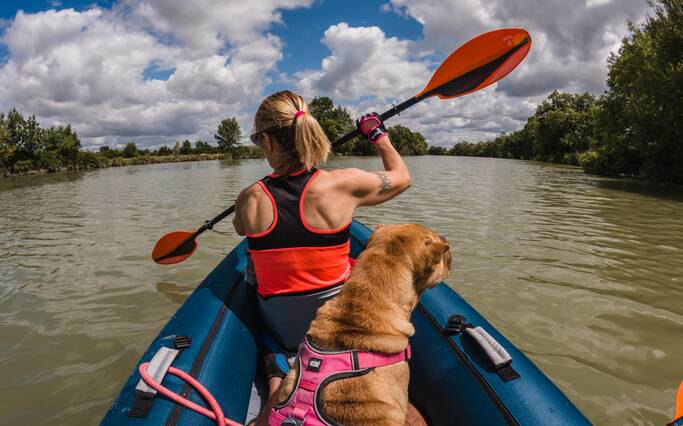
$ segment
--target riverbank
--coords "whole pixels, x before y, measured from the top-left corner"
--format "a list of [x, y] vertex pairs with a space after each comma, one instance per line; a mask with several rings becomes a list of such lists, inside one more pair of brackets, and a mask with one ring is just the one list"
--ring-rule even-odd
[[15, 177], [46, 174], [78, 170], [88, 170], [101, 168], [131, 166], [132, 165], [144, 165], [164, 163], [176, 163], [181, 162], [204, 161], [219, 160], [232, 158], [231, 154], [221, 153], [216, 153], [210, 154], [204, 153], [202, 154], [174, 155], [162, 156], [141, 156], [129, 158], [122, 157], [106, 158], [95, 155], [96, 160], [77, 167], [63, 167], [56, 169], [31, 169], [16, 173], [10, 173], [0, 174], [0, 178]]

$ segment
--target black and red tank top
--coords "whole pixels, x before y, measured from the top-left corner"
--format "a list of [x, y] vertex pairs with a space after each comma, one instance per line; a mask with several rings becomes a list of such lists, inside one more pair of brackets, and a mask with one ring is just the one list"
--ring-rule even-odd
[[263, 232], [255, 234], [246, 234], [258, 284], [258, 292], [262, 297], [316, 291], [345, 281], [350, 271], [349, 257], [350, 247], [350, 223], [338, 229], [332, 230], [323, 230], [315, 229], [306, 222], [303, 212], [304, 198], [310, 184], [321, 170], [313, 169], [298, 172], [288, 176], [269, 175], [257, 182], [273, 203], [274, 219], [270, 226]]

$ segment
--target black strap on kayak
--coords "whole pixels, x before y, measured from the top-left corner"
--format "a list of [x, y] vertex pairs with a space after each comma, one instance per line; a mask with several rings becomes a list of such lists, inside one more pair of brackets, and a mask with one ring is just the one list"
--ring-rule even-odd
[[[157, 383], [161, 383], [175, 359], [176, 359], [183, 350], [191, 346], [191, 337], [184, 335], [178, 335], [173, 337], [173, 345], [175, 349], [165, 347], [161, 347], [152, 358], [147, 369], [148, 373], [154, 378]], [[133, 404], [128, 413], [128, 417], [146, 418], [153, 405], [157, 391], [148, 386], [141, 378], [135, 388], [135, 396]]]
[[519, 373], [512, 367], [512, 358], [504, 347], [497, 342], [489, 333], [480, 326], [474, 326], [468, 323], [464, 316], [455, 314], [450, 316], [446, 325], [443, 330], [445, 335], [455, 335], [461, 332], [465, 335], [469, 336], [477, 345], [491, 362], [497, 375], [505, 382], [513, 380], [521, 377]]
[[[140, 378], [135, 389], [135, 397], [133, 405], [128, 413], [129, 417], [143, 418], [147, 416], [152, 407], [157, 391], [150, 387]], [[171, 365], [179, 353], [179, 350], [165, 347], [161, 347], [152, 358], [147, 369], [148, 373], [152, 376], [157, 383], [161, 383]]]

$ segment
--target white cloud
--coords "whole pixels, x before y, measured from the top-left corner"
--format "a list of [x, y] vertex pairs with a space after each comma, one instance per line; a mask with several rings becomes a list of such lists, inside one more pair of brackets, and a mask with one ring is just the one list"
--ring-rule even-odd
[[605, 88], [606, 60], [610, 52], [618, 49], [621, 39], [626, 33], [627, 20], [639, 21], [643, 17], [648, 6], [643, 0], [622, 0], [615, 2], [608, 0], [547, 0], [542, 5], [533, 0], [391, 0], [392, 8], [414, 18], [423, 24], [424, 47], [447, 54], [454, 49], [456, 44], [491, 29], [506, 27], [523, 27], [529, 30], [534, 40], [534, 47], [522, 67], [499, 85], [499, 89], [515, 96], [531, 96], [546, 94], [554, 89], [562, 90], [602, 92]]
[[[391, 12], [414, 18], [423, 25], [423, 39], [413, 41], [386, 37], [379, 27], [353, 28], [343, 23], [329, 27], [322, 42], [331, 50], [330, 55], [322, 60], [320, 68], [298, 73], [300, 90], [313, 94], [326, 94], [336, 99], [345, 99], [354, 113], [388, 109], [385, 98], [394, 97], [401, 100], [415, 93], [428, 79], [434, 68], [425, 58], [435, 51], [444, 58], [459, 45], [477, 35], [496, 28], [523, 27], [530, 31], [535, 44], [528, 58], [512, 74], [488, 89], [450, 101], [427, 101], [404, 113], [397, 121], [423, 133], [430, 143], [448, 145], [465, 140], [476, 140], [520, 128], [536, 107], [552, 90], [604, 92], [609, 53], [617, 50], [626, 31], [627, 20], [638, 21], [644, 16], [648, 5], [641, 0], [624, 0], [617, 2], [606, 0], [550, 0], [542, 4], [531, 0], [393, 0], [379, 8], [383, 12]], [[368, 96], [374, 98], [361, 102], [356, 101]]]
[[[242, 111], [255, 106], [282, 56], [282, 40], [266, 31], [270, 26], [281, 21], [279, 9], [311, 5], [312, 0], [277, 0], [253, 2], [206, 0], [191, 2], [175, 0], [123, 0], [111, 9], [93, 7], [82, 12], [69, 9], [28, 14], [21, 12], [7, 24], [2, 40], [9, 52], [5, 63], [0, 65], [0, 111], [15, 107], [28, 114], [36, 114], [43, 125], [71, 123], [87, 146], [123, 143], [131, 139], [153, 145], [179, 138], [200, 138], [211, 140], [218, 121], [229, 115], [238, 115], [245, 130], [251, 127]], [[149, 69], [166, 70], [171, 74], [167, 81], [145, 78]]]
[[[245, 131], [251, 128], [250, 115], [272, 78], [295, 85], [308, 98], [322, 93], [346, 104], [354, 114], [388, 108], [388, 98], [402, 100], [418, 92], [436, 66], [432, 59], [444, 57], [462, 42], [493, 28], [520, 26], [530, 29], [535, 44], [527, 60], [507, 78], [486, 90], [451, 101], [426, 101], [395, 119], [423, 133], [431, 143], [446, 144], [485, 137], [520, 127], [538, 102], [554, 89], [600, 93], [604, 88], [607, 55], [618, 48], [626, 30], [626, 20], [640, 21], [648, 6], [641, 0], [548, 0], [542, 4], [529, 0], [392, 0], [381, 7], [381, 13], [395, 13], [416, 19], [423, 25], [423, 37], [416, 41], [387, 36], [379, 26], [352, 27], [343, 22], [329, 27], [321, 41], [330, 51], [317, 69], [303, 70], [288, 76], [277, 76], [277, 63], [282, 59], [283, 41], [268, 31], [275, 25], [284, 25], [280, 10], [310, 6], [314, 0], [263, 0], [247, 2], [234, 0], [120, 0], [110, 9], [95, 7], [82, 11], [69, 9], [28, 14], [19, 12], [14, 19], [0, 22], [2, 40], [9, 53], [0, 64], [0, 112], [15, 107], [26, 113], [37, 115], [42, 124], [71, 123], [87, 145], [124, 143], [132, 139], [149, 146], [182, 138], [211, 140], [217, 123], [226, 116], [236, 115]], [[161, 70], [171, 75], [168, 79], [155, 80], [145, 76], [150, 70]]]
[[305, 94], [327, 93], [338, 100], [355, 99], [364, 96], [375, 96], [379, 98], [398, 97], [417, 92], [430, 75], [427, 62], [419, 60], [413, 60], [410, 53], [412, 42], [392, 37], [387, 38], [379, 27], [350, 27], [345, 23], [339, 23], [328, 28], [325, 32], [322, 41], [331, 51], [331, 55], [323, 59], [320, 70], [309, 70], [300, 72], [296, 76], [299, 80], [299, 88]]

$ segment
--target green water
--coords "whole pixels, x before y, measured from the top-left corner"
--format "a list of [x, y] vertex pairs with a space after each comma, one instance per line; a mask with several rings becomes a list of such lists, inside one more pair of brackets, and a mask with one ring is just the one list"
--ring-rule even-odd
[[[518, 161], [449, 157], [409, 158], [414, 187], [389, 204], [360, 210], [356, 217], [366, 223], [418, 222], [436, 229], [453, 243], [454, 269], [449, 282], [540, 367], [594, 423], [602, 425], [663, 424], [672, 416], [675, 389], [683, 377], [683, 196], [680, 189], [668, 189], [648, 184], [591, 177], [574, 168]], [[98, 424], [147, 345], [201, 279], [239, 241], [227, 220], [200, 240], [200, 250], [189, 260], [177, 266], [159, 266], [150, 261], [151, 248], [158, 237], [170, 230], [195, 227], [230, 204], [241, 188], [267, 172], [264, 161], [251, 160], [239, 162], [197, 162], [105, 169], [95, 171], [0, 180], [0, 400], [0, 424], [45, 425]], [[351, 165], [372, 170], [380, 166], [376, 158], [345, 158], [332, 161], [331, 168]]]

